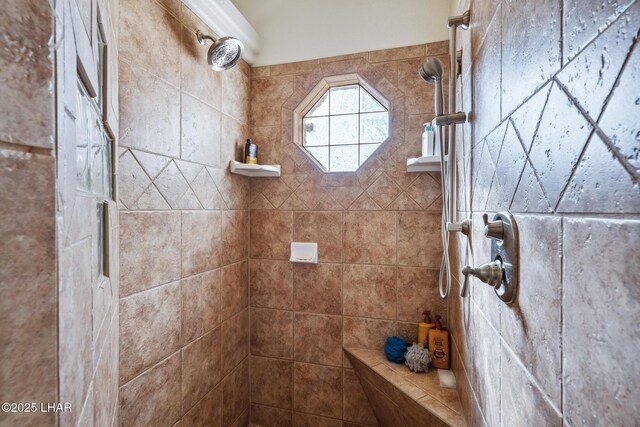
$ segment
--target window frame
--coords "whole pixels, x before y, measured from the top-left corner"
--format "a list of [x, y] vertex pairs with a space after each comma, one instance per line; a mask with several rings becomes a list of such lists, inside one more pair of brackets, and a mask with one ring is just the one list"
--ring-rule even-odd
[[[323, 173], [332, 174], [344, 174], [355, 173], [359, 170], [388, 142], [391, 137], [392, 115], [391, 103], [374, 87], [360, 76], [354, 73], [323, 78], [308, 94], [293, 112], [293, 142]], [[349, 86], [352, 85], [359, 85], [363, 89], [385, 108], [388, 117], [389, 129], [387, 137], [371, 155], [354, 170], [350, 171], [335, 171], [326, 169], [307, 149], [304, 143], [304, 121], [305, 117], [331, 88], [336, 87]], [[374, 145], [374, 143], [368, 144], [361, 144], [358, 136], [358, 161], [360, 156], [360, 145]], [[361, 114], [359, 106], [357, 113], [339, 114], [342, 115], [357, 115], [359, 119]], [[330, 113], [327, 117], [331, 117]]]

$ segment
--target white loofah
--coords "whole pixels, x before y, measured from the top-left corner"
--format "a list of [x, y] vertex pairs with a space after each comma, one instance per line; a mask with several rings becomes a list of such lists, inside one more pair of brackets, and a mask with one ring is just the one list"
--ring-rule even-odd
[[432, 354], [425, 348], [422, 345], [414, 343], [413, 345], [408, 348], [405, 354], [405, 365], [410, 369], [415, 372], [427, 372], [432, 360]]

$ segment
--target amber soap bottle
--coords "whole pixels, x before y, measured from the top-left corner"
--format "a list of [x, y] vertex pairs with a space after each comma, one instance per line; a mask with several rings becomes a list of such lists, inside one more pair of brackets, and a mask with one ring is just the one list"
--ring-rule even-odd
[[429, 344], [428, 346], [429, 350], [433, 355], [431, 366], [440, 369], [450, 369], [450, 357], [449, 332], [442, 329], [441, 316], [436, 316], [435, 327], [434, 329], [429, 330]]
[[418, 327], [418, 343], [426, 346], [429, 331], [435, 326], [431, 321], [430, 314], [432, 313], [428, 310], [425, 310], [422, 314], [424, 320], [423, 322], [419, 322]]

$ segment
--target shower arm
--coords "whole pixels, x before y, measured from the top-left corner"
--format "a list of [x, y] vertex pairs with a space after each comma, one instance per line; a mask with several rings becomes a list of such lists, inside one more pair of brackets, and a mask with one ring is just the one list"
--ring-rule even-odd
[[205, 40], [209, 40], [214, 43], [216, 42], [216, 39], [208, 35], [203, 34], [200, 30], [197, 30], [196, 33], [197, 39], [198, 41], [201, 45], [205, 45], [206, 44]]

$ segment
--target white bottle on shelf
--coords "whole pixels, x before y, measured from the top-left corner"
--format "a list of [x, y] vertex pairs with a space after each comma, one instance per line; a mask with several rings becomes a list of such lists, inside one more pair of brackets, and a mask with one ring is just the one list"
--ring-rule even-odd
[[431, 156], [439, 156], [439, 148], [436, 143], [435, 132], [433, 128], [430, 123], [424, 123], [424, 130], [422, 134], [422, 157]]

